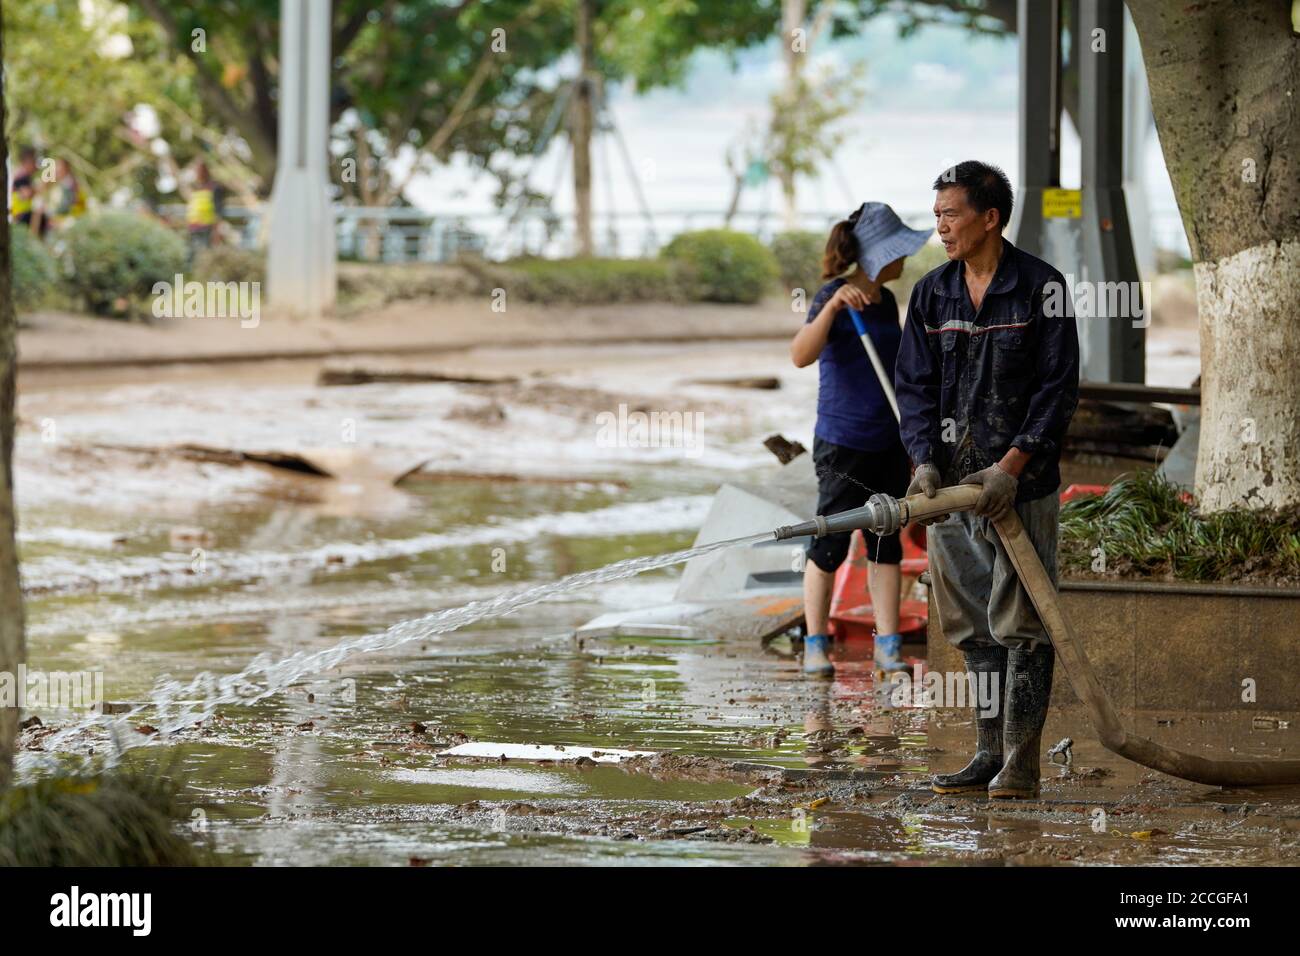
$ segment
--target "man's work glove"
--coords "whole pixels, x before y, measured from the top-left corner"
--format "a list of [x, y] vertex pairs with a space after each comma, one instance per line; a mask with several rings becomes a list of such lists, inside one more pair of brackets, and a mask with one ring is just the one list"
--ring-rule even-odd
[[[922, 493], [929, 498], [934, 498], [941, 484], [941, 478], [938, 468], [932, 464], [927, 463], [918, 466], [906, 491], [907, 496]], [[927, 526], [946, 520], [949, 514], [940, 514], [919, 520], [920, 525]]]
[[997, 521], [1008, 513], [1014, 506], [1018, 488], [1018, 479], [1001, 468], [997, 463], [989, 467], [971, 474], [962, 479], [960, 484], [979, 485], [982, 490], [973, 510], [976, 515], [986, 517], [993, 521]]

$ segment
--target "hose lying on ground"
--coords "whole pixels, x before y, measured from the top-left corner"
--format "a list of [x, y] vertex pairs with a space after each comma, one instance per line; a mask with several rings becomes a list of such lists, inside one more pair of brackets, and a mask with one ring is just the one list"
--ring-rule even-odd
[[[1127, 732], [1060, 607], [1056, 592], [1014, 509], [993, 524], [1012, 563], [1042, 621], [1073, 690], [1083, 704], [1103, 746], [1117, 754], [1143, 766], [1193, 782], [1221, 786], [1247, 786], [1300, 784], [1300, 760], [1244, 759], [1215, 759], [1188, 754]], [[777, 539], [810, 535], [816, 536], [862, 528], [881, 534], [892, 534], [916, 519], [972, 509], [981, 491], [977, 486], [961, 485], [940, 489], [934, 499], [919, 494], [900, 499], [881, 494], [874, 495], [864, 507], [776, 529]]]

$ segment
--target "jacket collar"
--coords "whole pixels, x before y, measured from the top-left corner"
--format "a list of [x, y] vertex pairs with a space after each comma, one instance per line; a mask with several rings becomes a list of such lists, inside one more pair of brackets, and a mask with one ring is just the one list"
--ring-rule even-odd
[[[1018, 261], [1019, 252], [1010, 241], [1003, 237], [1003, 247], [998, 267], [985, 295], [1008, 293], [1016, 287], [1019, 277]], [[944, 268], [935, 289], [940, 295], [956, 298], [965, 296], [964, 281], [965, 262], [951, 260]]]

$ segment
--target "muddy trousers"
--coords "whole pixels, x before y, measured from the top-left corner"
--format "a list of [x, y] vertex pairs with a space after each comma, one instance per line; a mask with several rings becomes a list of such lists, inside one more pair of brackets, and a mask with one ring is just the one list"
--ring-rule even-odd
[[[982, 671], [1005, 680], [1001, 711], [994, 717], [977, 717], [976, 757], [961, 772], [936, 776], [931, 784], [938, 793], [954, 793], [986, 789], [991, 798], [1031, 798], [1038, 794], [1041, 741], [1050, 696], [1054, 656], [1050, 640], [991, 522], [964, 511], [928, 528], [928, 547], [936, 614], [945, 637], [963, 652], [972, 678]], [[1015, 507], [1027, 533], [1054, 586], [1057, 580], [1058, 498], [1053, 494]]]

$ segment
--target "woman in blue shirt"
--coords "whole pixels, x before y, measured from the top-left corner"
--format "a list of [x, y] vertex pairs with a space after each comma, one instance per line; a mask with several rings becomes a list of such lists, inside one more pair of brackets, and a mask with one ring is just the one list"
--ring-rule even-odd
[[[813, 454], [819, 485], [818, 514], [830, 514], [862, 506], [874, 491], [902, 497], [910, 480], [910, 463], [899, 436], [899, 425], [848, 311], [851, 307], [860, 313], [891, 385], [901, 338], [897, 300], [883, 284], [900, 277], [905, 257], [913, 254], [926, 242], [930, 231], [908, 229], [888, 205], [867, 203], [832, 228], [823, 259], [823, 278], [831, 280], [813, 298], [806, 322], [791, 343], [791, 357], [797, 368], [819, 362], [819, 392]], [[849, 533], [811, 539], [804, 574], [805, 619], [804, 672], [818, 676], [833, 676], [834, 668], [828, 657], [828, 615], [834, 575], [848, 553]], [[899, 625], [901, 544], [897, 534], [882, 538], [865, 531], [870, 591], [877, 627], [874, 656], [877, 667], [891, 671], [907, 668], [899, 658]]]

